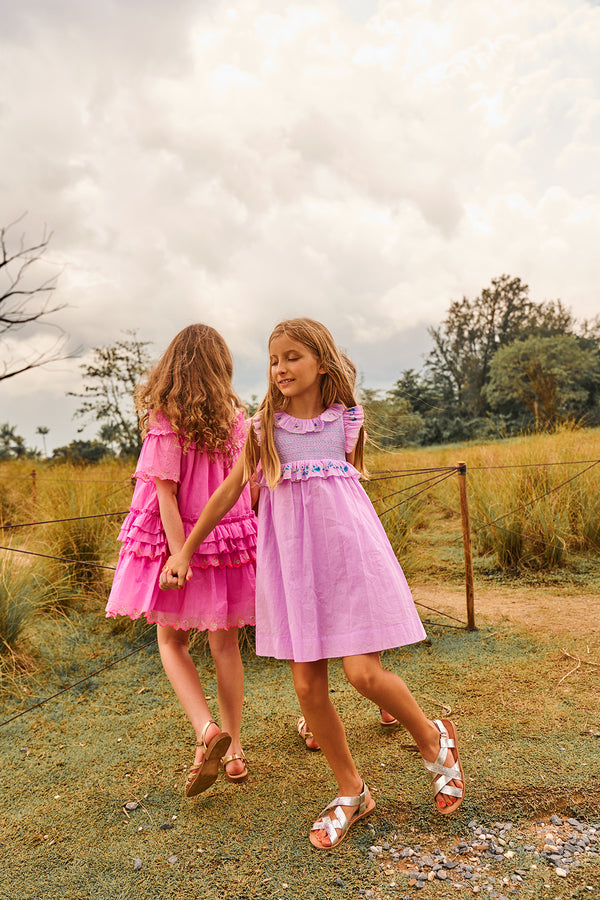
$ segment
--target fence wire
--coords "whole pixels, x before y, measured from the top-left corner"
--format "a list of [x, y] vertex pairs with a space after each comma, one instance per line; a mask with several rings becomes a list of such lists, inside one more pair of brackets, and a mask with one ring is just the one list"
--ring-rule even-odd
[[[600, 463], [600, 459], [549, 463], [488, 466], [474, 466], [469, 468], [468, 472], [501, 469], [532, 468], [571, 465], [585, 465], [585, 468], [526, 503], [519, 505], [512, 510], [486, 522], [480, 522], [475, 530], [487, 527], [495, 527], [563, 552], [565, 548], [520, 533], [499, 524], [502, 520], [522, 510], [526, 509], [580, 477]], [[370, 482], [425, 475], [429, 476], [420, 481], [409, 485], [383, 497], [377, 498], [373, 502], [384, 501], [416, 487], [422, 488], [404, 498], [393, 506], [385, 509], [377, 515], [381, 517], [438, 485], [459, 472], [459, 466], [445, 466], [416, 469], [398, 470], [387, 470], [371, 473]], [[40, 707], [155, 643], [155, 639], [110, 662], [79, 680], [0, 723], [1, 727]], [[16, 529], [88, 519], [127, 515], [127, 510], [16, 524], [0, 525], [0, 530]], [[78, 560], [10, 547], [0, 546], [0, 550], [15, 552], [81, 565], [114, 571], [115, 567], [82, 560]], [[466, 624], [460, 619], [416, 601], [415, 605], [459, 623], [455, 625], [426, 621], [426, 624], [465, 629]], [[93, 483], [116, 483], [104, 480]], [[19, 477], [32, 478], [28, 475]]]

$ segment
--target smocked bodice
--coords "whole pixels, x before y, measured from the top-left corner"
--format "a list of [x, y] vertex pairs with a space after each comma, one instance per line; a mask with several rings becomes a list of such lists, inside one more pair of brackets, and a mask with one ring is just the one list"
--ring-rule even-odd
[[[274, 438], [281, 465], [281, 480], [298, 481], [313, 477], [325, 478], [331, 476], [360, 477], [359, 473], [346, 459], [346, 454], [353, 450], [363, 419], [362, 407], [345, 408], [342, 404], [335, 404], [313, 419], [298, 419], [282, 411], [274, 416]], [[255, 419], [254, 427], [260, 442], [260, 424]]]

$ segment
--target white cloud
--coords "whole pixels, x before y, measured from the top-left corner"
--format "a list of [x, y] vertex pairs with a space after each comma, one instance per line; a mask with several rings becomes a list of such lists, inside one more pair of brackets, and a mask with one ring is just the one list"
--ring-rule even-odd
[[[440, 321], [451, 299], [474, 295], [503, 271], [529, 282], [534, 300], [560, 296], [580, 317], [596, 314], [600, 231], [600, 80], [596, 58], [600, 35], [600, 9], [584, 0], [432, 0], [309, 2], [181, 2], [165, 10], [158, 0], [83, 4], [70, 0], [52, 4], [5, 2], [0, 47], [0, 183], [4, 224], [28, 209], [27, 233], [36, 233], [45, 221], [54, 232], [50, 255], [63, 268], [58, 297], [72, 306], [58, 318], [77, 346], [111, 343], [123, 329], [136, 328], [161, 351], [175, 331], [194, 318], [220, 327], [235, 353], [243, 394], [262, 389], [264, 341], [274, 322], [285, 315], [308, 314], [323, 319], [360, 363], [367, 384], [391, 382], [426, 349], [425, 328]], [[54, 392], [59, 420], [66, 365], [3, 384], [3, 420], [29, 422], [22, 385]], [[62, 423], [63, 443], [73, 426]]]

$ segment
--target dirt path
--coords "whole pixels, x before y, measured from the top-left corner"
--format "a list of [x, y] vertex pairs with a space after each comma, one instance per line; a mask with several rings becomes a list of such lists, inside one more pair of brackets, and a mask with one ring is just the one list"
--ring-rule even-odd
[[[597, 592], [589, 593], [557, 587], [555, 595], [546, 586], [541, 590], [534, 587], [517, 586], [499, 589], [483, 588], [475, 585], [475, 610], [476, 622], [494, 623], [504, 619], [535, 632], [542, 632], [564, 638], [582, 652], [599, 651], [595, 654], [600, 657], [600, 597]], [[464, 588], [415, 583], [411, 585], [415, 601], [466, 620], [466, 604]]]

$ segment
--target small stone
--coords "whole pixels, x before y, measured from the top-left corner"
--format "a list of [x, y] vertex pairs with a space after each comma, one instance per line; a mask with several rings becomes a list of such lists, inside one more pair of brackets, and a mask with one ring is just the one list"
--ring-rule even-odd
[[555, 870], [557, 876], [561, 877], [566, 878], [568, 874], [568, 871], [558, 866]]
[[170, 822], [166, 822], [159, 825], [160, 829], [165, 830], [171, 829], [175, 826]]
[[562, 825], [562, 820], [558, 815], [554, 814], [553, 813], [550, 817], [550, 821], [552, 825], [558, 826]]
[[382, 847], [377, 845], [373, 845], [369, 848], [369, 852], [373, 853], [373, 854], [377, 855], [382, 853]]
[[[344, 883], [341, 877], [337, 877], [334, 882], [335, 886], [340, 887], [344, 887]], [[286, 887], [288, 886], [286, 885], [285, 885]]]
[[434, 862], [432, 858], [428, 856], [426, 856], [421, 859], [421, 865], [424, 866], [429, 867], [431, 868], [434, 864]]
[[451, 870], [458, 866], [458, 862], [454, 861], [447, 861], [443, 864], [446, 870]]
[[408, 858], [414, 855], [414, 850], [413, 852], [412, 848], [406, 847], [407, 848], [403, 848], [399, 855], [403, 858]]
[[135, 858], [133, 866], [133, 870], [136, 872], [141, 870], [142, 866], [142, 859], [140, 858]]
[[172, 865], [176, 864], [178, 861], [178, 857], [174, 855], [168, 858], [168, 863]]
[[434, 881], [436, 874], [436, 873], [432, 871], [428, 873], [427, 879], [429, 882]]
[[514, 857], [514, 852], [511, 850], [509, 850], [504, 853], [504, 857], [508, 859], [510, 859]]
[[390, 849], [390, 844], [386, 842], [382, 845], [382, 849], [386, 851], [389, 851]]
[[126, 809], [130, 811], [134, 810], [138, 808], [140, 804], [136, 801], [130, 801], [124, 804], [125, 808]]
[[443, 868], [438, 870], [435, 874], [438, 879], [443, 881], [448, 879], [448, 872], [444, 869]]

